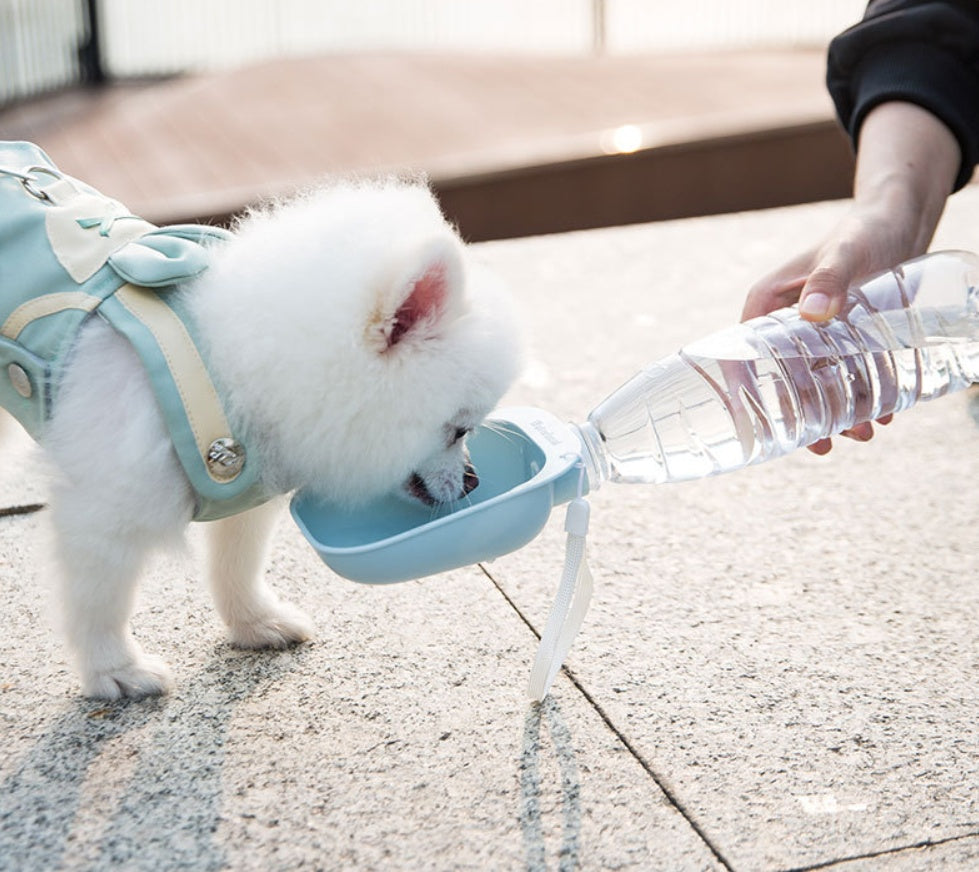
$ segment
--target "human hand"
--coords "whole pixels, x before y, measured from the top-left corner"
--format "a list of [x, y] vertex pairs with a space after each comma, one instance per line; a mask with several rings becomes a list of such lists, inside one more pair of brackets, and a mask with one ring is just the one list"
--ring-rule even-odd
[[[742, 321], [800, 302], [800, 316], [811, 321], [826, 321], [840, 312], [846, 299], [847, 289], [861, 278], [924, 252], [915, 249], [906, 228], [911, 216], [904, 215], [904, 222], [893, 214], [855, 205], [853, 209], [821, 244], [791, 260], [756, 283], [749, 291], [742, 314]], [[872, 422], [861, 422], [841, 434], [860, 441], [870, 441], [874, 432]], [[822, 439], [807, 447], [820, 456], [832, 449], [831, 439]], [[877, 421], [882, 424], [889, 423], [892, 416], [888, 415]]]
[[[748, 292], [742, 314], [743, 321], [798, 302], [802, 318], [817, 322], [828, 320], [842, 311], [848, 288], [861, 278], [926, 252], [959, 167], [960, 155], [957, 140], [941, 121], [920, 107], [896, 101], [879, 105], [866, 116], [861, 129], [853, 202], [849, 212], [820, 244], [796, 257], [757, 282]], [[873, 437], [873, 425], [864, 421], [842, 434], [865, 442]], [[832, 447], [831, 439], [822, 439], [808, 447], [815, 454], [826, 454]], [[891, 415], [878, 420], [888, 424]]]

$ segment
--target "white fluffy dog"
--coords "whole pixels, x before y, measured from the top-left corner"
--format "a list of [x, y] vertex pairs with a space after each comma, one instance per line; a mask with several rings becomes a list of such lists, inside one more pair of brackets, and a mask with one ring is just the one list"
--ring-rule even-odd
[[[230, 242], [214, 247], [211, 268], [183, 289], [234, 430], [247, 435], [250, 459], [257, 455], [265, 488], [276, 495], [304, 487], [333, 500], [355, 503], [401, 487], [412, 498], [434, 503], [463, 497], [475, 483], [465, 449], [465, 437], [497, 402], [516, 374], [518, 352], [514, 320], [501, 296], [478, 276], [459, 237], [444, 219], [428, 189], [418, 183], [340, 183], [246, 217]], [[146, 556], [156, 547], [179, 539], [192, 518], [195, 502], [141, 363], [127, 340], [97, 318], [90, 318], [80, 332], [43, 444], [58, 471], [50, 502], [62, 574], [65, 631], [87, 695], [108, 699], [165, 693], [171, 679], [163, 661], [142, 652], [129, 631], [134, 589]], [[311, 623], [297, 608], [279, 599], [263, 580], [263, 559], [273, 512], [266, 506], [208, 524], [214, 534], [208, 569], [214, 600], [235, 644], [251, 648], [281, 647], [309, 638]]]

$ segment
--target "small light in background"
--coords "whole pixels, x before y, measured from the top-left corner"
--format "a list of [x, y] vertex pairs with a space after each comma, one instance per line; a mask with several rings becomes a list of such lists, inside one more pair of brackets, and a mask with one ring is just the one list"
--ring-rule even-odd
[[608, 154], [623, 154], [632, 153], [642, 148], [644, 136], [641, 128], [636, 125], [628, 124], [604, 132], [602, 136], [602, 149]]

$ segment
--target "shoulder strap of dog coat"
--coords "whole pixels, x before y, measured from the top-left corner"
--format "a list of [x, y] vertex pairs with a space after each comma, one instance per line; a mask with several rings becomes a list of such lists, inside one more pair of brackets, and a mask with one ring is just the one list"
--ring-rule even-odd
[[189, 225], [158, 228], [128, 213], [124, 206], [58, 171], [42, 151], [29, 143], [0, 143], [0, 367], [0, 401], [37, 439], [49, 417], [63, 366], [79, 326], [95, 312], [129, 340], [146, 368], [181, 463], [197, 496], [196, 520], [210, 520], [243, 511], [266, 500], [255, 458], [248, 458], [244, 443], [233, 433], [193, 333], [192, 321], [182, 317], [181, 296], [174, 287], [208, 268], [207, 244], [226, 240], [231, 235], [217, 228]]
[[197, 495], [196, 520], [213, 520], [252, 508], [268, 499], [260, 485], [258, 464], [248, 457], [244, 443], [236, 437], [225, 415], [219, 396], [189, 329], [177, 312], [176, 294], [158, 293], [152, 289], [126, 283], [99, 307], [98, 314], [130, 341], [144, 364], [163, 412], [178, 457]]

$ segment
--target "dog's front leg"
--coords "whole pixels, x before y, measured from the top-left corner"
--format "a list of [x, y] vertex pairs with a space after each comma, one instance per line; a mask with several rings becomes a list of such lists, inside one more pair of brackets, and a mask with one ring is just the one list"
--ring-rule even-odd
[[211, 536], [209, 566], [211, 588], [217, 609], [229, 629], [232, 643], [244, 648], [283, 648], [309, 639], [313, 633], [310, 619], [292, 604], [281, 601], [265, 582], [263, 572], [268, 543], [279, 507], [279, 501], [273, 501], [247, 512], [209, 523]]

